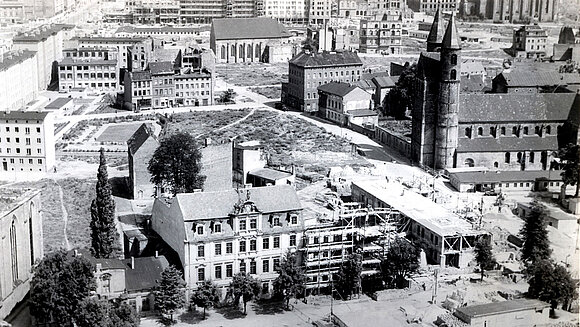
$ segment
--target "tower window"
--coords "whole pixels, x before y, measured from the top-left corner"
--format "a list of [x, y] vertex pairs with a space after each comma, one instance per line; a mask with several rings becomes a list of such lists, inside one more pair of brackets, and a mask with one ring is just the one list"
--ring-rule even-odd
[[545, 131], [547, 135], [550, 135], [551, 133], [551, 125], [550, 127], [549, 125], [545, 127]]
[[465, 127], [465, 136], [469, 138], [471, 138], [471, 128], [467, 127], [466, 129]]
[[457, 77], [456, 70], [452, 69], [454, 70], [451, 70], [450, 74], [450, 78], [451, 80], [455, 80]]
[[478, 136], [482, 136], [483, 134], [483, 129], [484, 128], [480, 127], [478, 129]]
[[508, 163], [509, 165], [510, 161], [510, 154], [511, 153], [507, 152], [505, 154], [505, 163]]
[[457, 56], [456, 54], [452, 54], [451, 57], [451, 63], [452, 65], [456, 65], [457, 63]]

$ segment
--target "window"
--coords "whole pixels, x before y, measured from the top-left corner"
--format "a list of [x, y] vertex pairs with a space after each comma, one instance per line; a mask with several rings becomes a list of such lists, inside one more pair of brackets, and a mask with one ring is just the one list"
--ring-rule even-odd
[[257, 221], [254, 217], [253, 219], [250, 219], [250, 229], [252, 229], [252, 230], [257, 228]]
[[251, 261], [250, 264], [250, 274], [255, 274], [257, 273], [256, 262], [257, 261]]
[[482, 127], [478, 127], [478, 136], [482, 136], [483, 134], [483, 128]]
[[452, 69], [454, 70], [451, 70], [450, 74], [450, 78], [451, 80], [455, 80], [457, 77], [457, 75], [456, 70]]
[[540, 135], [540, 132], [541, 130], [539, 126], [535, 126], [534, 131], [534, 132], [536, 135]]
[[551, 125], [550, 127], [549, 125], [545, 127], [545, 133], [548, 135], [552, 134], [551, 133]]
[[221, 279], [222, 277], [222, 267], [221, 265], [217, 265], [213, 268], [215, 268], [215, 278], [217, 279]]
[[501, 127], [500, 131], [501, 135], [506, 135], [506, 128], [505, 127]]
[[264, 250], [269, 249], [269, 238], [264, 238], [263, 241], [263, 248]]
[[221, 250], [221, 244], [215, 244], [215, 255], [217, 256], [221, 255], [222, 251]]
[[527, 126], [526, 125], [523, 129], [523, 133], [524, 135], [528, 135], [529, 130]]
[[296, 246], [296, 235], [290, 235], [290, 246]]
[[244, 260], [242, 260], [240, 261], [239, 272], [245, 274], [246, 272], [246, 264]]
[[233, 275], [233, 265], [231, 264], [226, 264], [226, 278], [231, 278]]
[[281, 226], [280, 221], [280, 220], [279, 216], [274, 216], [273, 219], [273, 226]]
[[499, 167], [499, 163], [497, 162], [498, 161], [494, 162], [494, 168], [498, 168]]
[[495, 127], [490, 127], [489, 130], [489, 132], [491, 136], [495, 136], [496, 132], [496, 131]]
[[14, 215], [10, 231], [10, 236], [9, 234], [10, 239], [11, 259], [11, 263], [12, 279], [13, 283], [17, 283], [15, 282], [19, 279], [18, 272], [18, 254], [17, 250], [16, 229], [16, 218]]
[[298, 217], [296, 215], [292, 215], [294, 216], [291, 216], [291, 224], [295, 225], [299, 222], [297, 222]]
[[276, 273], [277, 272], [280, 270], [280, 259], [278, 258], [274, 258], [273, 261], [273, 269]]
[[465, 127], [465, 136], [469, 138], [471, 138], [471, 128], [467, 127], [466, 129]]
[[246, 242], [245, 240], [241, 240], [239, 244], [239, 251], [242, 252], [246, 252]]
[[204, 227], [202, 226], [197, 226], [197, 234], [202, 235], [204, 234]]
[[229, 254], [233, 253], [233, 246], [232, 242], [228, 242], [227, 244], [226, 242], [226, 253]]
[[510, 154], [511, 153], [507, 152], [505, 154], [505, 163], [508, 163], [509, 165], [510, 161]]
[[529, 157], [529, 161], [530, 163], [534, 163], [535, 159], [535, 154], [534, 152], [530, 152]]
[[204, 245], [198, 245], [198, 249], [197, 247], [198, 253], [198, 257], [204, 257], [205, 250], [204, 249]]
[[103, 274], [105, 275], [101, 276], [102, 285], [103, 293], [107, 293], [106, 294], [111, 292], [110, 286], [111, 284], [111, 275], [109, 274]]
[[279, 236], [275, 236], [273, 240], [273, 248], [280, 248], [280, 238]]
[[243, 231], [246, 230], [246, 220], [240, 220], [239, 223], [239, 230]]
[[215, 225], [214, 223], [213, 232], [216, 233], [221, 233], [221, 225], [220, 223], [216, 223]]
[[512, 129], [512, 134], [513, 136], [517, 136], [518, 132], [517, 134], [518, 129], [517, 126], [513, 126]]
[[250, 251], [256, 251], [257, 244], [256, 240], [250, 240]]
[[266, 259], [264, 261], [263, 259], [262, 265], [263, 271], [264, 273], [268, 273], [269, 271], [269, 261], [270, 260]]
[[26, 135], [30, 134], [30, 128], [28, 127], [25, 128], [25, 133]]

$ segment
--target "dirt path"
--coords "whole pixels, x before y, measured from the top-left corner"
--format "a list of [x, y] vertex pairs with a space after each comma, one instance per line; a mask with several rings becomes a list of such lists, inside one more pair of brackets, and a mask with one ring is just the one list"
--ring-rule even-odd
[[252, 115], [254, 114], [257, 109], [258, 108], [253, 108], [247, 115], [227, 125], [221, 127], [215, 130], [216, 131], [218, 131], [229, 128], [242, 122]]
[[61, 205], [61, 209], [63, 216], [64, 228], [63, 226], [64, 240], [65, 248], [68, 250], [72, 250], [68, 239], [67, 233], [68, 217], [68, 213], [64, 204], [64, 196], [63, 191], [61, 185], [54, 179], [52, 180], [57, 184], [59, 191], [59, 197]]

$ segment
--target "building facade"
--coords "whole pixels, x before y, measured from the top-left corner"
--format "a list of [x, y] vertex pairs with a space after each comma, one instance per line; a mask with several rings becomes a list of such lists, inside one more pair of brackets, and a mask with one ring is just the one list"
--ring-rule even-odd
[[493, 18], [494, 22], [500, 22], [509, 23], [539, 21], [540, 22], [552, 22], [557, 17], [558, 7], [558, 1], [554, 0], [527, 0], [523, 1], [505, 0], [493, 0], [493, 14], [491, 18]]
[[24, 300], [30, 289], [31, 270], [35, 262], [43, 257], [42, 221], [40, 191], [34, 190], [1, 188], [0, 195], [4, 201], [0, 209], [0, 253], [0, 295], [2, 302], [0, 309], [0, 322], [7, 317], [17, 304]]
[[362, 62], [356, 53], [348, 51], [341, 52], [323, 52], [319, 53], [303, 52], [293, 57], [289, 62], [289, 66], [288, 83], [282, 83], [282, 102], [289, 106], [305, 112], [318, 112], [318, 86], [332, 82], [337, 82], [352, 83], [361, 79]]
[[153, 229], [179, 254], [188, 288], [194, 289], [197, 284], [205, 280], [212, 280], [220, 288], [222, 296], [226, 293], [233, 276], [238, 273], [248, 273], [261, 282], [263, 294], [267, 296], [272, 290], [272, 282], [278, 275], [277, 270], [282, 259], [286, 252], [296, 250], [300, 245], [303, 228], [302, 207], [294, 189], [287, 185], [232, 190], [179, 194], [171, 200], [158, 199], [154, 202], [152, 221]]
[[[371, 110], [374, 107], [371, 94], [358, 87], [351, 84], [332, 82], [318, 87], [319, 99], [319, 115], [342, 126], [347, 126], [351, 123], [355, 123], [355, 120], [360, 120], [362, 111], [371, 111], [370, 117], [378, 117], [376, 113]], [[375, 123], [375, 119], [370, 118], [370, 123]]]
[[264, 0], [264, 15], [282, 22], [292, 24], [306, 24], [307, 0]]
[[363, 53], [378, 53], [390, 55], [398, 54], [402, 54], [402, 34], [403, 18], [400, 12], [395, 10], [387, 10], [384, 14], [376, 16], [370, 19], [362, 19], [360, 23], [360, 31], [359, 50]]
[[311, 0], [309, 2], [307, 16], [308, 14], [308, 21], [310, 25], [315, 25], [322, 26], [328, 23], [332, 17], [337, 17], [338, 13], [338, 0]]
[[513, 44], [511, 50], [513, 56], [519, 58], [542, 58], [546, 56], [546, 48], [548, 36], [547, 31], [536, 25], [527, 25], [521, 27], [513, 32]]
[[25, 20], [25, 14], [24, 5], [23, 1], [1, 0], [0, 3], [0, 25], [6, 25], [19, 23], [23, 23]]
[[118, 60], [118, 53], [116, 49], [93, 48], [63, 49], [63, 54], [64, 58], [58, 63], [59, 92], [67, 92], [76, 89], [85, 89], [92, 92], [115, 92], [120, 90]]
[[179, 0], [180, 8], [180, 20], [185, 23], [197, 23], [206, 24], [211, 23], [213, 19], [220, 18], [246, 18], [263, 16], [264, 12], [264, 0]]
[[25, 111], [0, 112], [0, 135], [2, 147], [0, 145], [0, 160], [2, 163], [0, 170], [0, 179], [5, 180], [25, 180], [38, 176], [43, 176], [54, 167], [55, 161], [55, 151], [54, 128], [52, 116], [47, 112]]
[[126, 2], [126, 7], [132, 14], [134, 24], [175, 24], [179, 23], [179, 18], [180, 8], [178, 0], [131, 0]]
[[29, 103], [37, 98], [39, 89], [38, 85], [37, 54], [36, 52], [24, 50], [10, 52], [0, 55], [0, 80], [9, 82], [0, 83], [0, 110], [18, 110], [23, 108]]

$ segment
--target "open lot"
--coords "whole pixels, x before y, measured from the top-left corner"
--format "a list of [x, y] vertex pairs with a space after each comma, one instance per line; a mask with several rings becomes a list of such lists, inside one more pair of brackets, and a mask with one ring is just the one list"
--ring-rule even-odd
[[251, 63], [241, 64], [220, 64], [216, 65], [217, 77], [222, 78], [228, 83], [236, 85], [245, 86], [270, 85], [279, 85], [282, 81], [286, 81], [288, 77], [288, 63]]
[[96, 142], [126, 142], [142, 124], [142, 122], [137, 122], [135, 123], [128, 123], [112, 125], [106, 127], [96, 138]]

